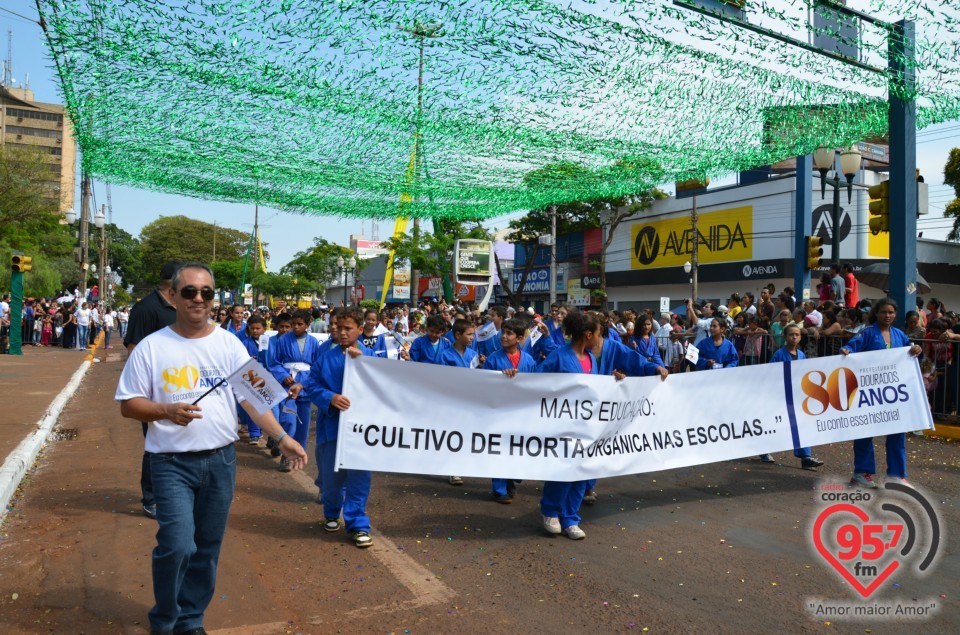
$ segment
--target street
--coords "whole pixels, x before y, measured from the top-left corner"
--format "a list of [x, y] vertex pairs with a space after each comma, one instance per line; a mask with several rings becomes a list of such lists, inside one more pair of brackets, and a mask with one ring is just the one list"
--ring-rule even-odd
[[[581, 509], [586, 540], [574, 541], [542, 533], [538, 505], [541, 482], [522, 482], [512, 506], [490, 502], [488, 480], [466, 479], [464, 487], [450, 487], [445, 477], [375, 474], [369, 507], [375, 543], [371, 550], [356, 550], [344, 534], [323, 532], [321, 507], [315, 503], [313, 451], [305, 474], [279, 474], [267, 451], [241, 442], [238, 446], [237, 490], [219, 568], [217, 588], [205, 621], [209, 633], [328, 633], [825, 632], [902, 632], [912, 627], [883, 618], [862, 621], [808, 615], [809, 598], [855, 601], [856, 595], [811, 548], [811, 525], [818, 508], [815, 488], [825, 474], [845, 482], [851, 472], [849, 443], [816, 449], [826, 463], [821, 474], [802, 470], [790, 453], [779, 453], [775, 466], [749, 459], [599, 481], [597, 505]], [[24, 483], [0, 531], [0, 630], [5, 633], [145, 633], [152, 600], [150, 561], [156, 525], [139, 510], [139, 472], [142, 438], [139, 423], [121, 418], [113, 395], [126, 353], [104, 350], [60, 418], [57, 432]], [[956, 598], [960, 574], [953, 530], [960, 522], [955, 493], [960, 491], [960, 445], [953, 441], [907, 435], [911, 481], [929, 491], [945, 528], [943, 555], [928, 577], [894, 574], [871, 599], [889, 601], [933, 598], [942, 604], [935, 617], [913, 623], [925, 633], [960, 633]], [[876, 443], [882, 464], [883, 443]]]

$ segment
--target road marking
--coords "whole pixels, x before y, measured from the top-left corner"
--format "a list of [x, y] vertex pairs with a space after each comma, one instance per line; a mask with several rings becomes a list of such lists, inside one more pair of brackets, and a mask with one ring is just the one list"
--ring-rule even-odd
[[[451, 600], [456, 595], [454, 591], [437, 579], [435, 575], [398, 548], [395, 543], [379, 532], [369, 550], [395, 577], [414, 597], [410, 600], [399, 603], [393, 602], [379, 606], [358, 608], [345, 614], [350, 617], [365, 616], [372, 611], [380, 613], [414, 609]], [[313, 480], [302, 471], [290, 472], [293, 479], [308, 493], [315, 495], [317, 487]]]

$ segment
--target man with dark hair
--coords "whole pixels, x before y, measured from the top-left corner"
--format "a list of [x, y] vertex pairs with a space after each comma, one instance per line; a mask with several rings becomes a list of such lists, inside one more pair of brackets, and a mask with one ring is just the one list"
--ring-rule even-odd
[[[162, 329], [176, 321], [176, 311], [172, 303], [171, 281], [180, 265], [181, 261], [170, 261], [162, 268], [158, 287], [135, 304], [129, 315], [127, 330], [123, 342], [129, 354], [133, 352], [134, 348], [147, 336]], [[156, 506], [153, 493], [148, 452], [145, 451], [142, 458], [141, 477], [142, 506], [144, 514], [153, 519], [156, 519]], [[141, 422], [143, 435], [147, 436], [148, 426], [147, 422]]]
[[[182, 265], [173, 276], [171, 300], [175, 307], [176, 322], [146, 337], [130, 355], [122, 373], [115, 396], [123, 417], [150, 422], [145, 446], [150, 456], [159, 527], [152, 556], [152, 574], [155, 603], [149, 614], [151, 632], [204, 634], [203, 617], [215, 590], [217, 564], [235, 491], [237, 426], [236, 421], [237, 396], [226, 379], [249, 361], [249, 354], [239, 339], [209, 321], [209, 313], [215, 294], [214, 278], [208, 266], [193, 262]], [[294, 470], [307, 464], [306, 452], [282, 429], [269, 409], [262, 414], [241, 397], [241, 406], [266, 434], [273, 436]]]
[[845, 283], [844, 279], [841, 275], [841, 266], [837, 263], [830, 264], [830, 299], [837, 305], [842, 308], [844, 305], [846, 292], [845, 291]]

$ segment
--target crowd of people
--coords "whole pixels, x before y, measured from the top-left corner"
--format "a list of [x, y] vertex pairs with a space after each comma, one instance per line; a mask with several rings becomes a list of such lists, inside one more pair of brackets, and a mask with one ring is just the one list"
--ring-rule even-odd
[[[112, 348], [112, 335], [117, 330], [122, 338], [125, 334], [130, 313], [126, 306], [112, 306], [93, 295], [88, 294], [88, 299], [82, 298], [78, 290], [66, 291], [56, 298], [25, 298], [21, 312], [21, 342], [23, 346], [46, 347], [59, 347], [75, 350], [87, 350], [97, 339], [102, 331], [104, 338], [104, 347]], [[10, 306], [10, 294], [4, 294], [0, 306], [0, 353], [6, 354], [9, 350]]]
[[[275, 311], [214, 306], [215, 284], [209, 267], [200, 263], [171, 263], [163, 269], [161, 286], [132, 309], [125, 344], [130, 353], [116, 393], [123, 415], [143, 422], [145, 445], [142, 480], [144, 511], [160, 524], [153, 556], [155, 605], [150, 614], [151, 627], [159, 632], [202, 632], [203, 612], [212, 595], [218, 554], [235, 480], [235, 444], [243, 435], [251, 445], [267, 444], [281, 471], [297, 470], [307, 463], [306, 447], [313, 427], [318, 475], [316, 481], [324, 531], [345, 531], [356, 548], [369, 548], [375, 541], [366, 508], [374, 477], [368, 470], [334, 469], [340, 416], [354, 400], [368, 398], [364, 391], [344, 393], [345, 357], [374, 356], [396, 359], [396, 363], [427, 363], [502, 373], [510, 377], [526, 372], [606, 375], [618, 381], [631, 376], [656, 376], [667, 382], [671, 373], [727, 370], [740, 365], [803, 360], [806, 347], [816, 353], [845, 355], [903, 345], [915, 356], [925, 351], [894, 325], [898, 307], [888, 298], [847, 308], [842, 289], [834, 288], [832, 300], [797, 304], [792, 291], [732, 294], [725, 304], [687, 300], [684, 313], [655, 315], [651, 312], [582, 310], [557, 304], [544, 316], [532, 309], [492, 306], [482, 312], [472, 305], [429, 302], [417, 307], [397, 306], [383, 311], [355, 306]], [[596, 481], [544, 482], [539, 506], [542, 529], [549, 534], [584, 540], [580, 509], [596, 501]], [[218, 390], [227, 376], [253, 356], [287, 391], [285, 400], [261, 414], [228, 389]], [[853, 487], [876, 488], [872, 438], [855, 441]], [[886, 479], [907, 484], [905, 434], [888, 435]], [[943, 305], [931, 300], [938, 313], [924, 312], [922, 323], [936, 334], [932, 347], [960, 337], [955, 318], [941, 333], [934, 329]], [[491, 501], [513, 504], [519, 482], [504, 476], [491, 479]], [[803, 468], [814, 470], [823, 464], [806, 447], [795, 452]], [[838, 344], [822, 347], [818, 342], [835, 337]], [[451, 486], [463, 485], [462, 477], [449, 476]]]

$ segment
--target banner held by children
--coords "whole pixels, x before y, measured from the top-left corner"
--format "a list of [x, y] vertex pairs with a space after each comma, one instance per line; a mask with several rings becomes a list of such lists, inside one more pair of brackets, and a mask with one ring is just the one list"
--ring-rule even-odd
[[[671, 469], [860, 438], [934, 427], [917, 362], [905, 348], [794, 362], [743, 367], [723, 372], [675, 374], [662, 381], [657, 377], [628, 378], [618, 382], [612, 377], [589, 375], [521, 374], [511, 379], [499, 372], [360, 358], [347, 360], [344, 382], [344, 395], [365, 395], [367, 386], [379, 385], [378, 398], [352, 399], [351, 407], [341, 415], [337, 467], [406, 473], [569, 481]], [[423, 418], [424, 405], [429, 403], [430, 417]]]

